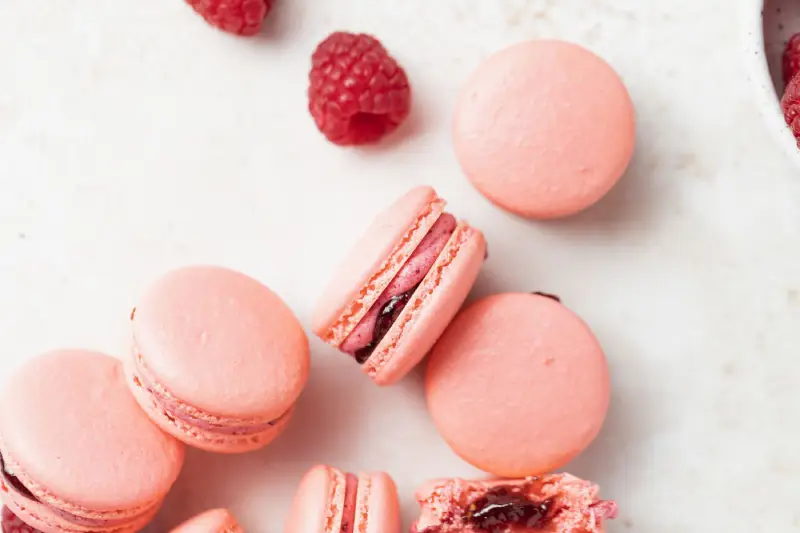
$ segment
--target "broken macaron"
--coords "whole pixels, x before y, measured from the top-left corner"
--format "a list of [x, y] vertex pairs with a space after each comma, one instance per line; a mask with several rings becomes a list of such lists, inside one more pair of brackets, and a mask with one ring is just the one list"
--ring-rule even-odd
[[378, 385], [391, 385], [404, 377], [427, 353], [461, 307], [476, 279], [485, 258], [486, 245], [483, 233], [445, 211], [445, 202], [431, 187], [421, 186], [409, 191], [378, 216], [352, 250], [329, 284], [316, 309], [313, 324], [314, 333], [329, 344], [350, 355]]
[[429, 482], [417, 491], [417, 499], [420, 506], [420, 516], [411, 529], [411, 533], [525, 533], [529, 531], [539, 533], [602, 533], [604, 520], [616, 518], [617, 508], [616, 502], [599, 499], [599, 486], [567, 474], [549, 474], [520, 480], [470, 481], [460, 479], [446, 479]]

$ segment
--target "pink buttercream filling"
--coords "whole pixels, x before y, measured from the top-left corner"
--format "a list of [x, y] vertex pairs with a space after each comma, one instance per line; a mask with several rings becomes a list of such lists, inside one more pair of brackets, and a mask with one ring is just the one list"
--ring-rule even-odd
[[346, 476], [346, 486], [345, 497], [341, 527], [340, 529], [341, 533], [354, 533], [357, 499], [358, 478], [355, 474], [348, 473]]
[[[361, 350], [378, 343], [386, 331], [380, 331], [387, 327], [378, 328], [379, 319], [386, 305], [391, 302], [393, 298], [398, 298], [412, 291], [420, 284], [431, 269], [439, 256], [446, 246], [457, 225], [456, 219], [450, 214], [444, 212], [434, 224], [404, 265], [386, 288], [372, 307], [341, 345], [339, 350], [354, 356]], [[392, 314], [396, 317], [406, 303], [407, 299], [392, 309]]]
[[175, 399], [159, 390], [140, 356], [136, 356], [136, 361], [138, 377], [144, 387], [157, 401], [167, 415], [200, 429], [224, 435], [236, 435], [236, 436], [257, 434], [275, 425], [280, 418], [273, 420], [248, 423], [233, 423], [229, 425], [218, 424], [194, 415], [186, 410], [184, 406]]

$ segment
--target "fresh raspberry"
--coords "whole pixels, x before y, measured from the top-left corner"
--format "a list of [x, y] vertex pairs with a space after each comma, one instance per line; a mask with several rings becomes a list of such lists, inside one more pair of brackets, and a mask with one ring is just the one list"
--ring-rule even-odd
[[11, 512], [7, 507], [3, 507], [2, 512], [2, 533], [41, 533], [41, 532], [26, 524]]
[[792, 36], [787, 44], [786, 48], [783, 55], [783, 69], [784, 83], [787, 84], [793, 79], [800, 70], [800, 33], [799, 33]]
[[375, 142], [396, 129], [409, 116], [411, 101], [411, 89], [405, 72], [377, 39], [369, 35], [337, 32], [331, 35], [318, 46], [312, 57], [309, 92], [309, 109], [320, 131], [332, 142], [338, 145], [361, 145]]
[[781, 100], [781, 105], [787, 125], [790, 127], [795, 137], [798, 141], [798, 147], [800, 147], [800, 76], [796, 76], [788, 84]]
[[272, 7], [272, 0], [185, 0], [198, 13], [203, 16], [209, 24], [230, 33], [243, 36], [251, 36], [259, 33], [263, 21]]

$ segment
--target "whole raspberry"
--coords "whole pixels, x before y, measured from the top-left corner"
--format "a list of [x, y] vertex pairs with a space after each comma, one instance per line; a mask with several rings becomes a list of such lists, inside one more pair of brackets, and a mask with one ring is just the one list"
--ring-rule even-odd
[[308, 95], [309, 99], [309, 109], [320, 131], [332, 142], [338, 145], [361, 145], [375, 142], [395, 130], [409, 116], [411, 101], [411, 91], [407, 75], [377, 39], [369, 35], [336, 32], [323, 41], [313, 53]]
[[189, 5], [211, 25], [230, 33], [243, 36], [251, 36], [260, 32], [262, 23], [272, 6], [272, 0], [186, 0]]
[[783, 74], [785, 84], [788, 84], [800, 70], [800, 33], [799, 33], [792, 36], [786, 46], [783, 56]]
[[41, 532], [26, 524], [12, 513], [6, 506], [2, 510], [2, 533], [41, 533]]
[[790, 127], [795, 137], [798, 141], [798, 147], [800, 147], [800, 76], [795, 76], [788, 84], [781, 100], [781, 105], [787, 125]]

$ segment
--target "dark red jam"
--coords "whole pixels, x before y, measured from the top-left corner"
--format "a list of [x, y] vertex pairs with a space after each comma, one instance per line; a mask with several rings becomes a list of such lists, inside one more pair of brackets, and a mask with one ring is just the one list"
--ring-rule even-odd
[[543, 292], [535, 292], [532, 294], [536, 295], [541, 296], [552, 299], [553, 300], [560, 303], [561, 301], [560, 297], [559, 297], [555, 295]]
[[32, 494], [28, 488], [23, 485], [21, 481], [17, 478], [15, 474], [8, 469], [1, 455], [0, 456], [0, 469], [2, 469], [3, 476], [8, 483], [18, 492], [24, 496], [32, 500], [37, 500], [37, 498]]
[[378, 345], [388, 332], [403, 310], [411, 298], [417, 287], [415, 287], [410, 290], [394, 297], [387, 301], [382, 307], [377, 319], [371, 342], [366, 346], [355, 353], [355, 358], [358, 364], [364, 364], [369, 358]]
[[491, 532], [499, 532], [511, 527], [533, 529], [545, 527], [549, 521], [552, 500], [534, 501], [525, 496], [519, 488], [513, 487], [498, 487], [488, 492], [468, 507], [465, 518], [467, 523], [480, 530]]

